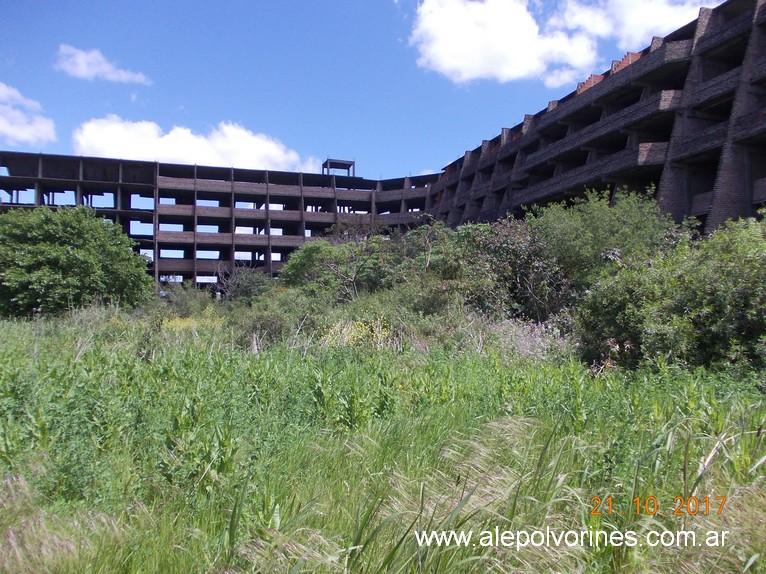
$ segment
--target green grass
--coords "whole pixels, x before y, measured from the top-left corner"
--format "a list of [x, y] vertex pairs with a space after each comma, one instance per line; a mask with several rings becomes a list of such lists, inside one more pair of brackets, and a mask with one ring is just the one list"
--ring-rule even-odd
[[[528, 357], [518, 351], [519, 332], [491, 335], [463, 329], [459, 344], [430, 345], [418, 351], [409, 345], [329, 344], [320, 337], [253, 350], [225, 320], [211, 314], [192, 320], [163, 320], [158, 314], [139, 319], [108, 309], [92, 309], [60, 320], [0, 323], [0, 571], [9, 572], [707, 572], [764, 572], [766, 545], [764, 474], [766, 404], [755, 373], [693, 372], [660, 363], [636, 371], [610, 370], [595, 373], [564, 353]], [[417, 547], [414, 530], [453, 529], [580, 529], [589, 527], [641, 531], [660, 527], [731, 531], [724, 548], [541, 548]], [[722, 516], [671, 517], [676, 497], [728, 497]], [[632, 498], [657, 497], [661, 512], [654, 517], [632, 513]], [[592, 496], [613, 497], [614, 514], [591, 516]]]

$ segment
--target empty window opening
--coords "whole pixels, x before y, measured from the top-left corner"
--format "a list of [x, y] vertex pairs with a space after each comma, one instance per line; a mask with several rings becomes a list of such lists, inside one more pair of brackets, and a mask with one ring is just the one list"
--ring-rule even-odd
[[204, 285], [216, 284], [218, 281], [217, 275], [201, 275], [196, 277], [197, 284]]
[[159, 223], [159, 231], [176, 232], [183, 232], [184, 228], [183, 224], [171, 223]]
[[489, 167], [485, 168], [480, 171], [480, 183], [486, 183], [491, 181], [494, 169], [494, 164], [491, 164]]
[[115, 209], [115, 194], [112, 192], [106, 192], [102, 194], [92, 194], [88, 195], [88, 205], [95, 208], [104, 208]]
[[728, 121], [732, 110], [734, 99], [732, 94], [723, 99], [698, 106], [690, 110], [687, 117], [688, 121], [687, 128], [689, 133], [695, 133]]
[[72, 206], [76, 205], [76, 195], [74, 191], [70, 190], [65, 190], [61, 191], [50, 191], [46, 192], [46, 204], [53, 206]]
[[130, 221], [130, 235], [136, 235], [153, 236], [153, 224], [132, 220], [134, 221]]
[[5, 191], [9, 194], [10, 198], [9, 202], [14, 204], [29, 205], [35, 205], [35, 189], [31, 188], [25, 189]]
[[153, 197], [147, 197], [136, 194], [130, 194], [130, 208], [133, 209], [149, 209], [149, 210], [154, 208], [154, 201]]
[[766, 200], [766, 153], [760, 151], [750, 150], [750, 162], [753, 185], [753, 201], [754, 205], [762, 205]]
[[513, 155], [499, 162], [498, 163], [498, 168], [500, 171], [500, 173], [506, 173], [511, 171], [514, 166], [516, 158], [516, 155]]
[[235, 251], [235, 261], [244, 263], [248, 263], [265, 262], [265, 252], [253, 251]]

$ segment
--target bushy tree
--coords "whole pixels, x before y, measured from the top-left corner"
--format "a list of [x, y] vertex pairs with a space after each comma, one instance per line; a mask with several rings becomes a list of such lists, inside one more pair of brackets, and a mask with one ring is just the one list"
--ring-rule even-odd
[[469, 225], [458, 229], [458, 237], [464, 237], [469, 248], [466, 252], [475, 279], [469, 286], [475, 290], [467, 298], [482, 310], [539, 321], [544, 321], [564, 308], [572, 306], [601, 274], [642, 259], [655, 251], [677, 232], [675, 224], [661, 212], [650, 194], [637, 194], [621, 190], [612, 195], [591, 191], [571, 205], [560, 203], [531, 209], [523, 220], [505, 219], [486, 225]]
[[361, 292], [370, 292], [380, 287], [382, 255], [386, 238], [377, 235], [358, 240], [337, 241], [333, 244], [325, 239], [307, 242], [292, 254], [281, 271], [280, 279], [287, 286], [298, 287], [315, 296], [329, 296], [339, 301], [347, 302], [356, 299]]
[[235, 267], [230, 270], [223, 268], [219, 270], [219, 277], [218, 288], [226, 299], [231, 300], [251, 300], [255, 297], [270, 290], [274, 283], [274, 279], [268, 274], [258, 269], [244, 266], [240, 267]]
[[579, 305], [578, 320], [581, 339], [591, 358], [608, 355], [623, 363], [631, 364], [646, 358], [661, 356], [695, 365], [707, 365], [722, 361], [743, 361], [760, 369], [766, 366], [766, 224], [750, 219], [726, 224], [706, 239], [680, 241], [643, 265], [626, 266], [600, 278]]
[[526, 221], [509, 218], [494, 223], [489, 226], [469, 226], [463, 231], [470, 234], [468, 240], [472, 245], [472, 259], [476, 274], [487, 278], [483, 285], [475, 281], [475, 286], [479, 288], [471, 300], [482, 310], [501, 315], [516, 316], [542, 322], [569, 302], [572, 294], [570, 282], [555, 259], [535, 232]]
[[422, 283], [428, 277], [435, 279], [449, 281], [459, 280], [465, 276], [467, 260], [471, 247], [469, 243], [465, 241], [466, 235], [462, 238], [458, 237], [459, 232], [446, 226], [443, 222], [433, 221], [426, 225], [422, 225], [410, 231], [398, 239], [398, 246], [399, 257], [395, 259], [399, 269], [399, 281], [410, 281], [415, 279]]
[[133, 252], [133, 243], [118, 226], [101, 218], [91, 209], [84, 207], [51, 209], [43, 207], [33, 210], [12, 210], [0, 216], [0, 313], [7, 316], [26, 316], [39, 308], [45, 313], [57, 313], [101, 300], [132, 306], [144, 300], [152, 291], [152, 282], [146, 271], [147, 260]]
[[575, 302], [603, 272], [642, 260], [676, 234], [676, 225], [662, 213], [650, 195], [617, 191], [613, 196], [593, 191], [572, 205], [556, 204], [531, 210], [523, 221], [508, 219], [488, 224], [468, 224], [453, 230], [440, 221], [420, 226], [403, 235], [379, 236], [365, 229], [351, 233], [347, 228], [330, 239], [310, 242], [292, 254], [282, 272], [283, 284], [299, 287], [315, 295], [331, 293], [336, 301], [352, 301], [359, 293], [388, 288], [404, 289], [412, 293], [424, 309], [438, 309], [456, 298], [485, 313], [543, 321]]
[[620, 189], [611, 196], [606, 192], [589, 191], [572, 205], [561, 203], [532, 209], [525, 219], [550, 257], [555, 260], [576, 290], [582, 290], [592, 284], [603, 270], [611, 267], [614, 262], [619, 266], [629, 264], [633, 261], [643, 261], [650, 254], [665, 243], [675, 232], [676, 226], [670, 217], [662, 213], [650, 190], [643, 194]]

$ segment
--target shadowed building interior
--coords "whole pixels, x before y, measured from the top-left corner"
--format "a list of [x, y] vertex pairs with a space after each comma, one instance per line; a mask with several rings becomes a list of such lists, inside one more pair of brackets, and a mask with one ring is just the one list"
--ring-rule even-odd
[[152, 261], [151, 271], [157, 281], [188, 279], [201, 283], [216, 281], [216, 276], [238, 266], [250, 266], [275, 274], [293, 250], [339, 223], [362, 223], [406, 228], [421, 223], [426, 215], [455, 226], [467, 222], [491, 221], [508, 215], [521, 216], [524, 206], [564, 200], [582, 195], [585, 189], [656, 188], [659, 204], [677, 220], [694, 215], [708, 232], [730, 218], [754, 215], [766, 200], [766, 0], [730, 0], [714, 9], [702, 9], [698, 19], [662, 38], [654, 38], [643, 51], [628, 53], [603, 73], [591, 75], [572, 92], [457, 158], [437, 174], [381, 180], [356, 178], [354, 161], [327, 159], [320, 174], [298, 173], [0, 151], [0, 208], [87, 205], [122, 226]]

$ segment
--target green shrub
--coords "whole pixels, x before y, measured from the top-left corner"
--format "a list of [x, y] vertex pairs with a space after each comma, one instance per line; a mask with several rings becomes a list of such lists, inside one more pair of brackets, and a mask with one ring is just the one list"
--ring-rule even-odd
[[339, 288], [337, 276], [332, 272], [331, 267], [335, 258], [335, 249], [327, 240], [317, 240], [305, 243], [298, 249], [290, 255], [281, 272], [280, 277], [281, 282], [288, 286], [302, 287], [307, 291], [313, 293], [325, 292], [334, 294]]
[[397, 257], [393, 258], [393, 266], [398, 268], [395, 273], [400, 282], [422, 282], [427, 277], [448, 281], [462, 279], [466, 274], [466, 249], [469, 245], [458, 237], [458, 231], [449, 228], [442, 222], [432, 222], [411, 230], [395, 242]]
[[236, 302], [229, 307], [226, 317], [228, 324], [234, 329], [236, 342], [239, 347], [256, 349], [277, 343], [296, 343], [299, 339], [312, 340], [316, 331], [324, 326], [324, 318], [333, 302], [328, 293], [318, 293], [314, 296], [307, 294], [305, 290], [298, 288], [289, 288], [279, 285], [273, 285], [270, 289], [255, 297], [247, 304]]
[[162, 288], [165, 293], [172, 312], [179, 317], [186, 318], [201, 315], [207, 308], [216, 303], [208, 289], [198, 288], [192, 281], [186, 281], [182, 283], [169, 283]]
[[468, 240], [473, 246], [472, 259], [478, 277], [487, 278], [483, 283], [474, 282], [475, 289], [470, 299], [474, 305], [483, 311], [504, 316], [516, 316], [538, 321], [544, 321], [568, 303], [572, 296], [571, 284], [556, 260], [550, 253], [536, 231], [525, 221], [508, 218], [494, 223], [490, 226], [470, 226], [465, 231], [470, 234]]
[[249, 300], [268, 291], [274, 285], [274, 280], [271, 275], [260, 270], [245, 266], [241, 267], [236, 267], [231, 271], [224, 273], [219, 276], [218, 288], [223, 296], [226, 300]]
[[330, 294], [339, 301], [353, 301], [360, 293], [372, 291], [380, 287], [382, 275], [380, 270], [381, 256], [386, 239], [381, 236], [372, 236], [333, 244], [326, 240], [319, 240], [306, 243], [290, 256], [281, 273], [281, 280], [286, 285], [300, 288], [312, 295]]
[[766, 255], [766, 224], [751, 219], [726, 224], [706, 239], [681, 241], [642, 265], [623, 267], [597, 281], [579, 306], [578, 315], [579, 332], [587, 354], [592, 358], [611, 354], [623, 362], [632, 364], [641, 359], [659, 356], [681, 360], [694, 365], [706, 365], [721, 361], [743, 361], [758, 368], [766, 367], [763, 342], [766, 335]]
[[604, 270], [615, 265], [627, 265], [635, 261], [642, 261], [675, 234], [676, 226], [668, 215], [662, 213], [657, 203], [651, 196], [651, 190], [646, 193], [638, 193], [620, 189], [611, 196], [606, 192], [589, 191], [572, 205], [559, 203], [540, 208], [533, 208], [525, 219], [539, 240], [543, 243], [546, 254], [555, 260], [576, 291], [581, 291], [593, 283]]
[[487, 225], [466, 225], [455, 231], [460, 251], [464, 281], [459, 287], [470, 304], [486, 313], [543, 321], [574, 303], [591, 284], [605, 271], [641, 260], [676, 235], [676, 228], [673, 222], [661, 213], [655, 201], [648, 195], [619, 190], [611, 197], [606, 193], [591, 191], [571, 205], [560, 203], [531, 209], [523, 220], [506, 219]]
[[17, 209], [0, 215], [0, 313], [7, 316], [28, 316], [35, 308], [54, 314], [100, 301], [133, 306], [146, 300], [151, 294], [152, 282], [146, 271], [147, 260], [133, 252], [134, 243], [123, 232], [120, 227], [97, 216], [95, 211], [87, 207], [61, 208], [54, 211], [45, 206], [33, 210]]

